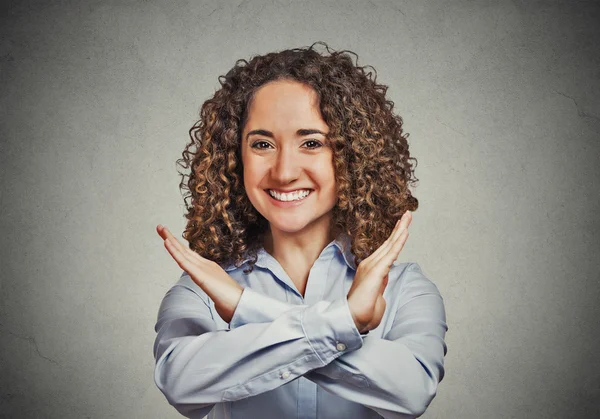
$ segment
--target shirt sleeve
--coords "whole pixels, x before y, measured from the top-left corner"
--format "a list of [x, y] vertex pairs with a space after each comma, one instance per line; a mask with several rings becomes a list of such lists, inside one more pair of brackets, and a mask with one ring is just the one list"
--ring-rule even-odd
[[[364, 344], [356, 350], [347, 352], [330, 363], [307, 373], [305, 377], [332, 393], [349, 400], [365, 405], [387, 419], [400, 419], [415, 418], [423, 414], [437, 393], [438, 384], [444, 377], [444, 358], [447, 352], [445, 334], [448, 329], [443, 299], [436, 285], [425, 276], [417, 263], [411, 263], [402, 272], [398, 308], [394, 314], [391, 328], [382, 338], [364, 337]], [[295, 306], [249, 290], [234, 314], [232, 321], [234, 328], [244, 324], [248, 318], [270, 321]]]
[[157, 334], [153, 348], [155, 362], [154, 381], [171, 405], [184, 416], [191, 418], [204, 418], [216, 403], [238, 400], [272, 390], [301, 376], [311, 370], [326, 365], [346, 352], [362, 347], [363, 341], [355, 327], [345, 297], [331, 302], [321, 301], [313, 305], [291, 307], [270, 322], [255, 323], [250, 316], [248, 323], [235, 328], [218, 330], [208, 303], [208, 296], [198, 287], [193, 288], [180, 281], [166, 293], [161, 303], [155, 328]]

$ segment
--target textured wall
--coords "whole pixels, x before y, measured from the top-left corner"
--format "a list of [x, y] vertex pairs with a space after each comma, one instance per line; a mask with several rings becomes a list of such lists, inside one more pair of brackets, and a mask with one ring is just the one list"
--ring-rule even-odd
[[185, 224], [175, 165], [200, 106], [218, 87], [217, 79], [240, 58], [324, 40], [334, 48], [358, 52], [360, 65], [373, 64], [405, 122], [420, 181], [414, 193], [420, 201], [401, 260], [418, 262], [443, 293], [448, 317], [446, 376], [424, 418], [588, 418], [600, 413], [599, 309], [600, 249], [599, 240], [600, 4], [590, 1], [340, 1], [238, 0], [234, 2], [104, 1], [22, 1], [3, 2], [0, 23], [0, 171], [1, 175], [0, 418], [122, 418], [179, 417], [153, 383], [153, 329], [159, 302], [181, 273], [154, 230], [161, 222], [180, 235]]

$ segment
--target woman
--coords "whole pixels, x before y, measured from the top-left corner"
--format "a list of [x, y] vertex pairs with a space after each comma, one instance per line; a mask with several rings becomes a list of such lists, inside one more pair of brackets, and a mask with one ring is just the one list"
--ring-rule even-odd
[[180, 186], [189, 189], [188, 222], [183, 235], [190, 247], [181, 244], [164, 226], [156, 227], [165, 247], [184, 272], [166, 294], [159, 309], [154, 348], [156, 384], [179, 413], [191, 418], [352, 418], [415, 418], [423, 413], [433, 398], [444, 375], [446, 318], [443, 301], [438, 289], [415, 263], [394, 264], [408, 236], [408, 227], [418, 203], [407, 187], [415, 180], [401, 118], [392, 114], [393, 103], [385, 98], [387, 86], [377, 84], [371, 73], [353, 63], [346, 51], [320, 53], [313, 47], [287, 50], [239, 61], [220, 81], [222, 87], [202, 107], [200, 120], [190, 131], [191, 140], [183, 153], [183, 167], [192, 169], [186, 184], [184, 175]]

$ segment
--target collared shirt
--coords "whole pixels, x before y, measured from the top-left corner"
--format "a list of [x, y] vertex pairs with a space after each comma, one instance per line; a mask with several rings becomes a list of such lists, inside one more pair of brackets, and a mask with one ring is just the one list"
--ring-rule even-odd
[[402, 263], [392, 266], [384, 294], [386, 309], [380, 324], [366, 336], [360, 334], [355, 325], [346, 299], [356, 271], [347, 235], [342, 235], [326, 246], [310, 269], [304, 297], [275, 258], [261, 248], [253, 272], [244, 274], [248, 258], [238, 269], [232, 264], [221, 267], [244, 288], [239, 303], [229, 324], [220, 318], [211, 299], [185, 272], [165, 295], [160, 306], [155, 330], [157, 334], [153, 349], [156, 362], [153, 381], [176, 410], [188, 418], [229, 419], [319, 419], [416, 418], [424, 412], [431, 402], [444, 375], [444, 358], [447, 352], [445, 334], [448, 329], [443, 299], [436, 285], [426, 277], [417, 263]]

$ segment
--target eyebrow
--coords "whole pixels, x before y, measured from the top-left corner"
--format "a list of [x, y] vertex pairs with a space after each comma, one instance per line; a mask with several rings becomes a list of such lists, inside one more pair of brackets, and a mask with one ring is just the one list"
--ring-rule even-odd
[[[320, 134], [326, 137], [326, 133], [316, 129], [299, 129], [295, 132], [297, 136], [304, 136], [314, 134]], [[273, 133], [267, 130], [259, 129], [255, 130], [253, 130], [249, 132], [246, 136], [246, 141], [252, 135], [256, 134], [257, 135], [261, 135], [272, 138], [275, 137]]]

